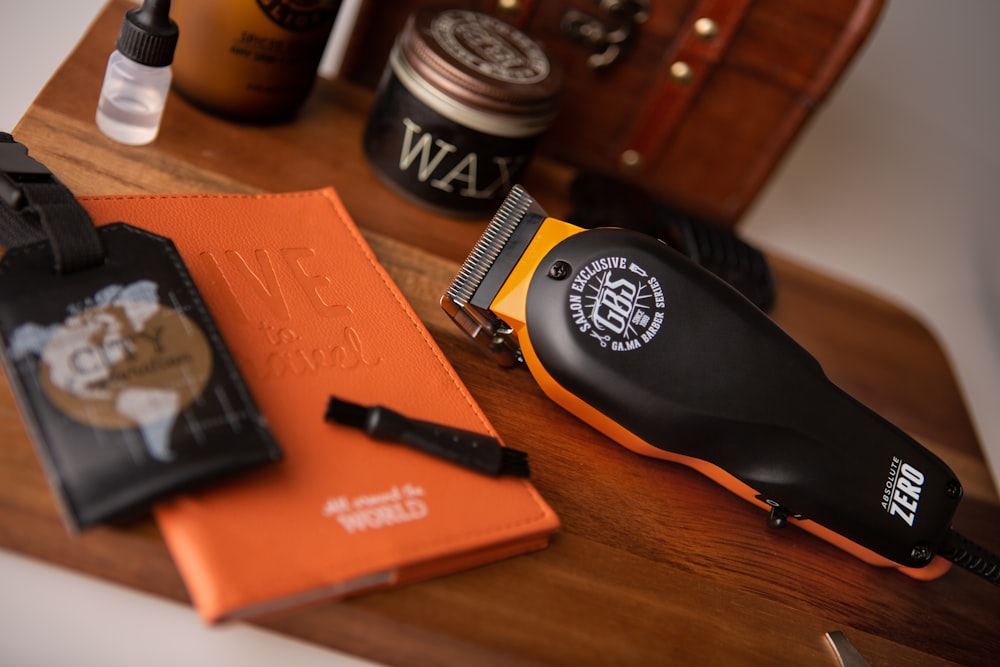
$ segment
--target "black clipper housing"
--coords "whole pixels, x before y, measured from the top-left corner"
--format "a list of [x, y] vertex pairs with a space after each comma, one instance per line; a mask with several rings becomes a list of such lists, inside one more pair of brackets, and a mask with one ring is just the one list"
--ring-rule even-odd
[[490, 351], [503, 366], [524, 363], [549, 398], [625, 446], [644, 455], [678, 462], [696, 469], [747, 500], [769, 511], [771, 525], [794, 523], [871, 564], [894, 567], [918, 579], [935, 579], [951, 566], [941, 555], [963, 489], [953, 472], [936, 455], [830, 382], [817, 361], [739, 292], [654, 237], [621, 229], [584, 229], [549, 217], [522, 188], [515, 186], [441, 300], [444, 309], [466, 333]]

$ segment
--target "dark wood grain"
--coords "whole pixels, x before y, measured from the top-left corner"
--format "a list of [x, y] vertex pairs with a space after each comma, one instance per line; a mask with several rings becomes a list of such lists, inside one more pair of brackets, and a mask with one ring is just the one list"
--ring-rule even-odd
[[[107, 52], [127, 3], [112, 2], [16, 128], [14, 135], [78, 194], [203, 191], [282, 191], [334, 185], [382, 260], [507, 443], [530, 454], [535, 485], [564, 521], [548, 550], [406, 587], [316, 606], [259, 622], [279, 632], [395, 665], [645, 665], [656, 664], [835, 665], [822, 633], [841, 628], [873, 665], [992, 664], [1000, 651], [998, 590], [959, 570], [927, 584], [869, 566], [799, 530], [769, 531], [763, 513], [686, 468], [637, 456], [598, 434], [545, 399], [526, 371], [499, 369], [468, 342], [437, 307], [437, 299], [483, 228], [484, 221], [452, 221], [407, 204], [380, 186], [361, 157], [359, 135], [371, 93], [342, 82], [321, 81], [299, 119], [290, 125], [261, 128], [224, 123], [171, 97], [159, 141], [141, 149], [119, 146], [101, 136], [91, 121]], [[954, 522], [959, 530], [1000, 551], [1000, 504], [946, 358], [924, 326], [894, 306], [777, 257], [772, 260], [779, 288], [774, 318], [818, 358], [836, 382], [919, 439], [953, 466], [968, 490]], [[188, 596], [152, 521], [67, 535], [5, 383], [0, 384], [0, 546], [181, 602]], [[539, 159], [525, 184], [556, 215], [566, 213], [567, 168]]]

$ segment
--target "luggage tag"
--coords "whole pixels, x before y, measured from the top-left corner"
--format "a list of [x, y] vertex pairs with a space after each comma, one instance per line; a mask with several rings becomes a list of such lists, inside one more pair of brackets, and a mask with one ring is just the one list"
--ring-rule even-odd
[[67, 188], [8, 135], [0, 134], [0, 242], [6, 250], [0, 262], [0, 343], [5, 371], [50, 483], [59, 498], [71, 531], [98, 523], [128, 519], [147, 511], [154, 500], [221, 475], [279, 459], [282, 455], [172, 240], [120, 222], [97, 228]]

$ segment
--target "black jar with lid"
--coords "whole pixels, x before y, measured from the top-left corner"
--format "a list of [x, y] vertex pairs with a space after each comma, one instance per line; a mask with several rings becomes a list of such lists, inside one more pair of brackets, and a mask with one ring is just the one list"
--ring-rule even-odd
[[538, 45], [521, 31], [491, 16], [463, 9], [425, 7], [412, 14], [393, 46], [364, 134], [364, 149], [377, 174], [395, 190], [429, 208], [456, 216], [475, 216], [494, 212], [529, 160], [537, 140], [554, 116], [562, 77]]

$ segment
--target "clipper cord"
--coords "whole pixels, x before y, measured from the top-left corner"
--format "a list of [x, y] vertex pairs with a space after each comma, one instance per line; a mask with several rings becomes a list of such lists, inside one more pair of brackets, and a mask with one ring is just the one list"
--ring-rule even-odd
[[975, 543], [953, 530], [949, 530], [945, 537], [944, 543], [938, 554], [994, 584], [1000, 585], [1000, 555], [995, 554]]

